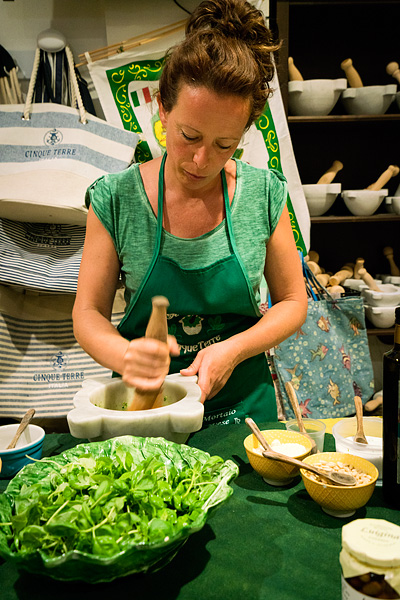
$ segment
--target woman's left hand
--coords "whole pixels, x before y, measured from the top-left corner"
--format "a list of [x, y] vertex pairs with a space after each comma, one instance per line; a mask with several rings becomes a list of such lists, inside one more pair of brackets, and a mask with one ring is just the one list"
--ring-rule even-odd
[[198, 375], [198, 384], [202, 391], [202, 402], [215, 396], [225, 385], [237, 364], [237, 355], [228, 341], [213, 344], [199, 351], [193, 363], [188, 367], [180, 371], [181, 375], [188, 376]]

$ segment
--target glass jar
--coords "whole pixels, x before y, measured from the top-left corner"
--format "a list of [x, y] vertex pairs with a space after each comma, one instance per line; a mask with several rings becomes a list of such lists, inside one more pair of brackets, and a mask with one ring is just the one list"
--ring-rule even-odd
[[342, 549], [340, 555], [340, 561], [342, 569], [342, 600], [366, 600], [372, 598], [381, 598], [400, 599], [400, 527], [386, 520], [365, 518], [355, 520], [343, 526], [342, 531]]

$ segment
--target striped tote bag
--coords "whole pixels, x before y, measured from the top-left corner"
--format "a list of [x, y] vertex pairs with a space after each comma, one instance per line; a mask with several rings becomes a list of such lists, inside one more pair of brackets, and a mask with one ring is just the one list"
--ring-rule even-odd
[[[52, 419], [63, 417], [73, 408], [73, 398], [86, 378], [111, 376], [111, 372], [98, 364], [82, 350], [73, 336], [72, 309], [75, 297], [71, 294], [31, 294], [18, 292], [8, 287], [0, 286], [0, 418], [21, 418], [29, 408], [35, 408], [35, 418]], [[123, 315], [124, 309], [123, 290], [118, 290], [114, 304], [112, 321], [114, 325], [118, 324]]]
[[76, 293], [78, 277], [85, 235], [85, 226], [19, 222], [6, 219], [0, 219], [0, 284], [18, 286], [28, 290], [34, 290], [52, 293]]

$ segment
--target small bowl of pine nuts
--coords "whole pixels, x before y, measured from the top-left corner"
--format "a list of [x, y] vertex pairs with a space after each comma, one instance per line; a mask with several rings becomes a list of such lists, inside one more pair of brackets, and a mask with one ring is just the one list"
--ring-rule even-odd
[[349, 517], [368, 502], [372, 495], [378, 478], [378, 470], [375, 465], [363, 458], [346, 453], [332, 452], [324, 452], [307, 456], [303, 461], [328, 471], [332, 470], [350, 473], [356, 478], [356, 485], [347, 487], [332, 484], [311, 472], [304, 469], [300, 469], [304, 485], [311, 498], [328, 514], [337, 517]]

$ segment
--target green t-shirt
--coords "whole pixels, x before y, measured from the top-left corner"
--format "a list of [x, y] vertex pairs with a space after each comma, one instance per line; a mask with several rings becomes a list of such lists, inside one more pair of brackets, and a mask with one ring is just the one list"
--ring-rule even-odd
[[[126, 289], [126, 299], [127, 303], [138, 288], [145, 275], [152, 259], [156, 238], [156, 225], [157, 221], [145, 191], [138, 164], [133, 164], [127, 169], [117, 173], [104, 175], [91, 185], [86, 196], [86, 204], [91, 204], [96, 215], [109, 233], [114, 243], [121, 265], [121, 276]], [[287, 187], [285, 177], [277, 171], [260, 169], [238, 160], [237, 164], [235, 193], [231, 205], [232, 225], [237, 248], [255, 294], [257, 302], [259, 302], [259, 291], [264, 269], [267, 243], [277, 224], [287, 199]], [[201, 236], [190, 239], [179, 238], [163, 230], [161, 244], [161, 252], [178, 263], [184, 269], [203, 268], [229, 255], [230, 251], [227, 235], [225, 218], [215, 229]]]

